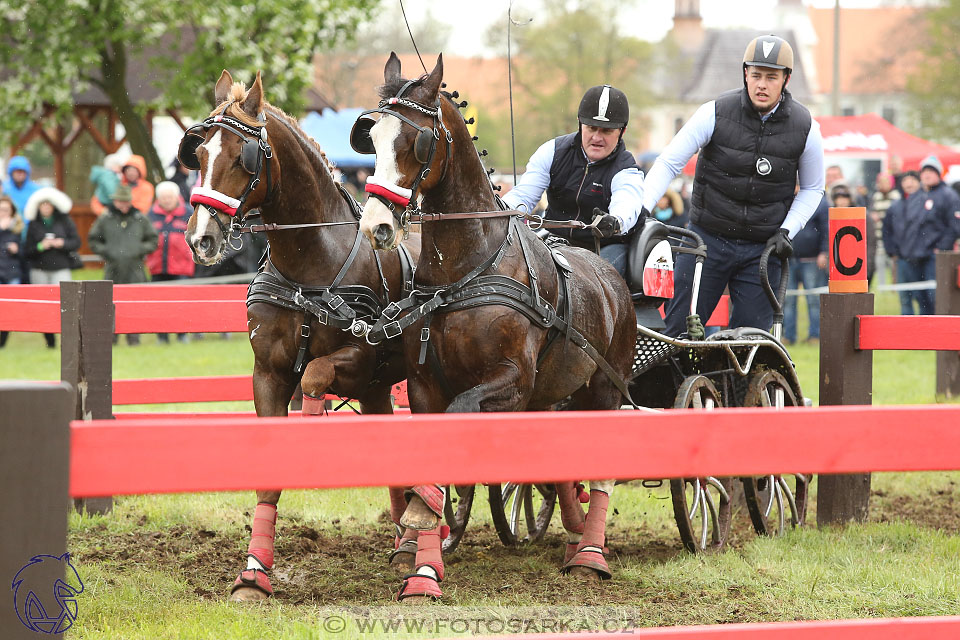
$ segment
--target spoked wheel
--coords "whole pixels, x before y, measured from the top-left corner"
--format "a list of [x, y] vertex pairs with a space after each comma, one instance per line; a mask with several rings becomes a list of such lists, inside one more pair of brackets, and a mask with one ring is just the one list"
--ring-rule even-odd
[[[730, 490], [733, 479], [725, 478], [704, 477], [671, 479], [670, 484], [674, 511], [680, 536], [686, 549], [693, 553], [717, 551], [723, 547], [729, 535], [731, 524], [731, 511]], [[719, 392], [709, 379], [703, 376], [691, 376], [682, 382], [673, 408], [686, 408], [710, 410], [723, 406]]]
[[492, 517], [499, 537], [505, 545], [512, 546], [523, 541], [533, 542], [542, 539], [548, 527], [555, 508], [557, 494], [556, 487], [551, 484], [526, 484], [506, 483], [489, 485], [489, 499]]
[[445, 487], [447, 497], [444, 506], [445, 523], [449, 526], [450, 530], [448, 537], [442, 543], [442, 553], [452, 553], [460, 543], [470, 516], [475, 490], [475, 485], [458, 485]]
[[[741, 478], [749, 514], [755, 529], [759, 535], [780, 536], [789, 528], [802, 526], [805, 520], [808, 494], [809, 475], [799, 473], [791, 475], [774, 475]], [[777, 371], [767, 370], [753, 375], [749, 381], [744, 403], [745, 407], [777, 407], [777, 395], [782, 394], [783, 406], [797, 406], [797, 398], [786, 378]]]

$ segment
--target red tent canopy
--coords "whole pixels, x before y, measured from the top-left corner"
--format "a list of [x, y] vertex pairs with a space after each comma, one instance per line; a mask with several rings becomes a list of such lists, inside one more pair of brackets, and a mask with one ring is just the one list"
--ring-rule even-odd
[[[939, 158], [946, 174], [952, 165], [960, 165], [960, 152], [944, 145], [928, 141], [902, 131], [876, 114], [865, 114], [857, 116], [821, 116], [816, 118], [821, 127], [825, 154], [831, 156], [882, 158], [886, 168], [892, 156], [899, 156], [904, 171], [918, 170], [921, 160], [932, 154]], [[688, 175], [694, 175], [696, 163], [696, 155], [686, 165], [683, 172]]]

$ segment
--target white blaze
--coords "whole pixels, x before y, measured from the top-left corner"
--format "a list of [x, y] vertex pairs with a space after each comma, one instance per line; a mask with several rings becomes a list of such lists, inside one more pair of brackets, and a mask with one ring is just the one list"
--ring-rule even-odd
[[[401, 132], [402, 121], [395, 117], [383, 115], [371, 129], [370, 133], [376, 152], [376, 160], [374, 178], [383, 183], [396, 185], [402, 177], [399, 172], [395, 150], [395, 142]], [[369, 221], [371, 229], [377, 225], [386, 222], [393, 225], [393, 216], [384, 204], [375, 198], [368, 198], [363, 208], [363, 218]]]
[[[203, 180], [202, 187], [211, 188], [213, 168], [219, 155], [222, 150], [221, 137], [222, 132], [218, 129], [208, 142], [202, 145], [207, 152], [207, 162], [206, 167], [201, 170], [200, 174]], [[197, 223], [193, 237], [188, 239], [189, 244], [193, 245], [201, 237], [205, 234], [207, 226], [214, 212], [210, 212], [208, 208], [203, 205], [198, 205], [198, 209], [204, 209], [197, 212]]]

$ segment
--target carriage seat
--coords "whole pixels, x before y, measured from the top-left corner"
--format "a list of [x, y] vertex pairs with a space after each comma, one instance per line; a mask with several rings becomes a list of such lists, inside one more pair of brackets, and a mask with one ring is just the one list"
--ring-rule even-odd
[[667, 300], [673, 297], [673, 258], [666, 225], [654, 219], [648, 218], [642, 228], [631, 236], [629, 242], [627, 266], [627, 281], [635, 309], [638, 324], [655, 330], [665, 328], [665, 323], [658, 310]]

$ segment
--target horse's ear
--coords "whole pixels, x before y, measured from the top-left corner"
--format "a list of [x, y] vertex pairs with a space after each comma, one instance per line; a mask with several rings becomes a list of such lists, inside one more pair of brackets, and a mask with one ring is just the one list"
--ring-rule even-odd
[[390, 84], [400, 79], [401, 69], [401, 63], [395, 52], [392, 51], [384, 69], [384, 80], [385, 84]]
[[440, 87], [443, 79], [443, 67], [442, 54], [439, 54], [435, 67], [423, 82], [421, 86], [430, 98], [436, 98], [439, 94]]
[[244, 112], [255, 118], [263, 111], [263, 91], [261, 74], [258, 70], [255, 81], [247, 93], [241, 106]]
[[215, 86], [214, 99], [214, 106], [218, 105], [227, 100], [232, 86], [234, 82], [230, 73], [225, 68]]

